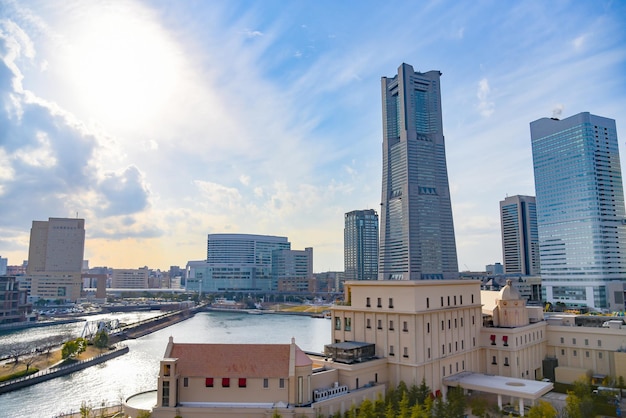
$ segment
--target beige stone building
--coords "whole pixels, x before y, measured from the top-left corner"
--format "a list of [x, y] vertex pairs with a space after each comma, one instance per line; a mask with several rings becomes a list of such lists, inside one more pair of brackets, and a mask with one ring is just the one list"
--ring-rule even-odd
[[[271, 417], [276, 410], [284, 417], [318, 417], [343, 412], [367, 398], [373, 400], [401, 382], [419, 385], [424, 378], [434, 395], [446, 395], [448, 388], [460, 385], [464, 390], [496, 394], [499, 405], [510, 401], [520, 412], [553, 388], [553, 380], [569, 383], [584, 375], [600, 380], [606, 377], [626, 376], [626, 330], [621, 319], [608, 318], [604, 326], [579, 326], [584, 322], [572, 314], [545, 317], [541, 307], [529, 306], [510, 282], [500, 291], [480, 291], [480, 282], [471, 280], [427, 281], [346, 281], [344, 302], [332, 307], [331, 341], [325, 348], [325, 356], [306, 355], [293, 343], [282, 345], [225, 345], [169, 343], [160, 367], [153, 418], [172, 418], [178, 413], [184, 417], [204, 416]], [[133, 417], [133, 403], [130, 397], [126, 411]]]

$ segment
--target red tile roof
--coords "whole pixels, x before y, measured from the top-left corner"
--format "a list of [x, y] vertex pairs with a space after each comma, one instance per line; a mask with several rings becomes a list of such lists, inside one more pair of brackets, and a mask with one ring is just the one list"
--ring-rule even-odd
[[[235, 378], [242, 377], [255, 378], [286, 378], [289, 374], [289, 344], [182, 344], [174, 343], [169, 357], [178, 359], [177, 366], [178, 373], [183, 376], [190, 377], [196, 376], [205, 377], [230, 377]], [[301, 366], [313, 363], [309, 357], [296, 346], [296, 365]]]

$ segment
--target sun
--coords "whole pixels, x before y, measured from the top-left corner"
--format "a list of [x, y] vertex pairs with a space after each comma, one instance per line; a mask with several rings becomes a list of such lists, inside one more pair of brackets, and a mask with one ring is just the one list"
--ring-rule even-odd
[[84, 18], [71, 29], [67, 42], [65, 71], [72, 94], [94, 119], [107, 124], [124, 125], [149, 123], [165, 111], [169, 98], [174, 94], [181, 77], [180, 55], [175, 44], [149, 13], [111, 5], [92, 8], [84, 12]]

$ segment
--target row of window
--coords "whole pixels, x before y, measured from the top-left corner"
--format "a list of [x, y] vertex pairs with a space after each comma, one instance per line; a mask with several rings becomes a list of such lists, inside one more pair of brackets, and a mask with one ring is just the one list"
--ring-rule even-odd
[[[589, 339], [584, 339], [584, 344], [585, 346], [589, 346]], [[597, 346], [600, 347], [602, 346], [601, 340], [599, 338], [597, 341]], [[565, 343], [565, 339], [564, 337], [560, 337], [560, 343], [563, 344]], [[577, 344], [577, 340], [576, 338], [572, 338], [572, 344], [575, 345]]]
[[[602, 352], [598, 352], [598, 359], [602, 359], [603, 358], [603, 354]], [[585, 351], [585, 356], [586, 358], [590, 358], [590, 353], [589, 351]], [[572, 355], [575, 357], [577, 357], [577, 350], [572, 350]], [[566, 349], [561, 349], [561, 355], [564, 356], [566, 355], [565, 350]]]
[[[448, 306], [457, 306], [457, 299], [456, 295], [447, 297]], [[372, 308], [372, 302], [369, 296], [365, 298], [365, 308]], [[383, 308], [383, 303], [382, 298], [376, 298], [376, 308]], [[393, 309], [393, 298], [389, 298], [388, 308]], [[463, 305], [463, 295], [459, 295], [458, 301], [459, 305]], [[430, 298], [426, 298], [426, 308], [429, 309], [430, 307]], [[440, 297], [441, 307], [445, 306], [443, 305], [445, 300], [443, 296]], [[472, 293], [472, 305], [474, 302], [474, 296]]]
[[[454, 318], [454, 322], [450, 319], [447, 320], [448, 329], [452, 329], [452, 324], [454, 324], [454, 328], [457, 328], [460, 321], [460, 327], [464, 327], [464, 317]], [[344, 317], [344, 331], [351, 331], [351, 317]], [[341, 330], [341, 317], [335, 317], [334, 330]], [[403, 321], [402, 332], [409, 332], [408, 321]], [[389, 320], [389, 324], [388, 331], [394, 331], [395, 329], [393, 320]], [[382, 330], [383, 328], [382, 319], [377, 319], [377, 329]], [[366, 318], [366, 329], [372, 329], [370, 318]], [[441, 330], [444, 331], [446, 322], [442, 319], [441, 324]], [[427, 333], [430, 333], [430, 322], [427, 323]], [[472, 325], [475, 325], [475, 318], [472, 314]], [[492, 345], [496, 345], [494, 341], [492, 338]], [[496, 338], [493, 334], [492, 337]], [[508, 338], [507, 336], [502, 338]], [[509, 344], [505, 344], [505, 346]]]
[[[463, 371], [465, 370], [465, 362], [466, 361], [462, 360], [461, 365], [461, 370], [459, 370], [459, 364], [460, 363], [456, 362], [456, 372]], [[442, 376], [445, 377], [446, 375], [446, 368], [444, 365], [442, 368]], [[452, 374], [452, 364], [450, 364], [449, 367], [449, 374]]]
[[[215, 387], [216, 379], [208, 376], [205, 380], [205, 387], [210, 388]], [[247, 388], [247, 378], [237, 378], [238, 388]], [[231, 383], [231, 378], [221, 378], [221, 387], [226, 388], [230, 387]], [[264, 377], [263, 382], [263, 388], [269, 388], [269, 379]], [[285, 386], [285, 379], [281, 378], [279, 380], [279, 388], [283, 389]], [[188, 377], [183, 377], [183, 386], [188, 388]]]

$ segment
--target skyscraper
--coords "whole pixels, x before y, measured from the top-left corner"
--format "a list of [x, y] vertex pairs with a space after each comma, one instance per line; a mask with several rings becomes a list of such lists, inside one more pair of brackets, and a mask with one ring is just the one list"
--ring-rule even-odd
[[443, 135], [439, 71], [417, 72], [409, 64], [402, 64], [393, 78], [382, 77], [383, 161], [379, 265], [379, 279], [388, 280], [452, 279], [458, 277], [458, 267]]
[[345, 224], [344, 229], [344, 268], [346, 280], [376, 280], [378, 276], [379, 222], [377, 212], [371, 208], [367, 210], [356, 210], [346, 213], [344, 217]]
[[517, 196], [506, 197], [500, 204], [503, 261], [505, 274], [539, 275], [539, 249], [536, 204], [536, 197], [516, 195]]
[[584, 305], [596, 308], [607, 307], [606, 285], [610, 280], [626, 280], [626, 223], [623, 188], [615, 121], [585, 112], [562, 120], [545, 118], [530, 123], [536, 194], [542, 285], [546, 301], [558, 301], [573, 305]]
[[85, 236], [84, 219], [66, 218], [49, 218], [49, 221], [33, 221], [30, 236], [27, 276], [30, 281], [30, 296], [50, 300], [77, 300], [80, 296], [82, 282], [81, 273], [83, 263]]

